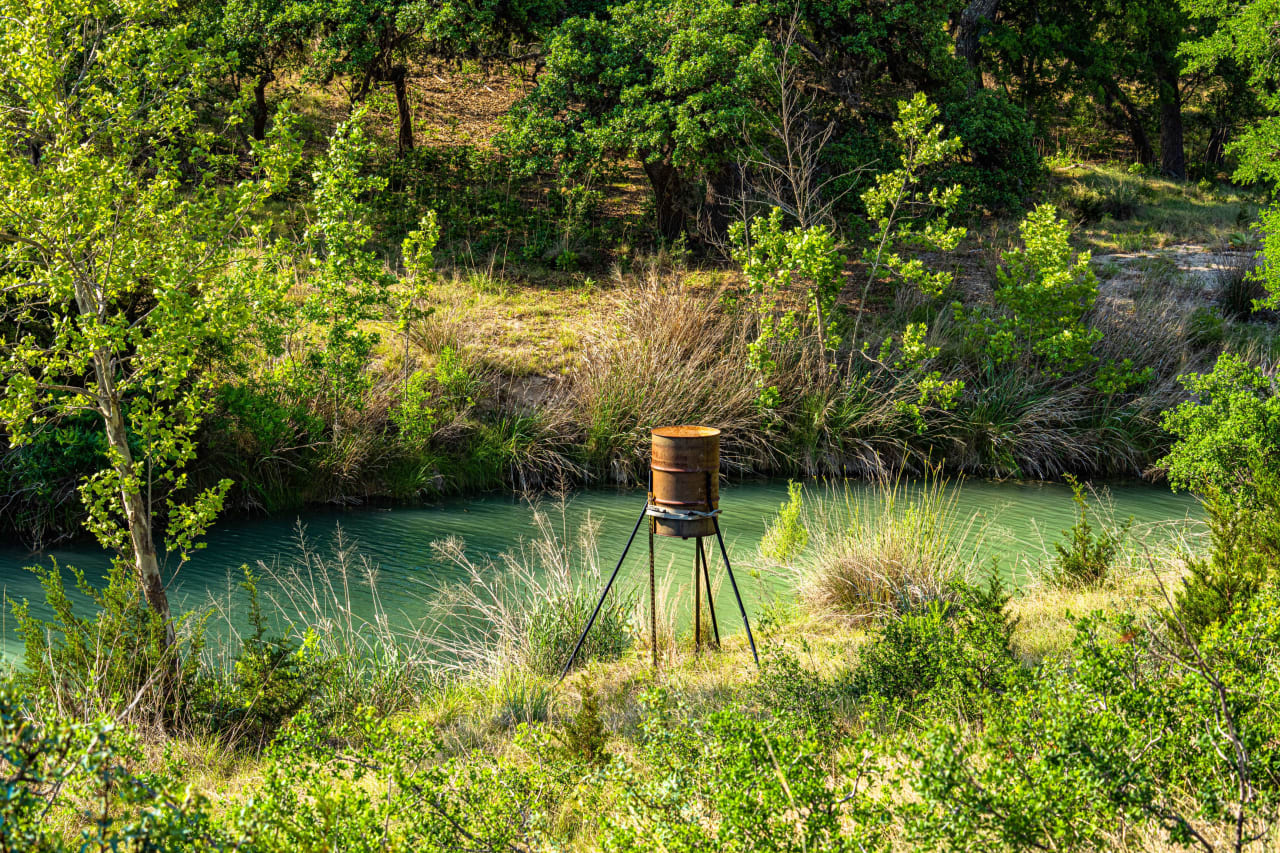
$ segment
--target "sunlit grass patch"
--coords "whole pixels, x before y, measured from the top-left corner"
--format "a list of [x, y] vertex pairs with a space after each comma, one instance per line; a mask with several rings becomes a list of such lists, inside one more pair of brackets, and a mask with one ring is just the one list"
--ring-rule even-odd
[[1249, 247], [1254, 241], [1249, 228], [1256, 219], [1260, 200], [1253, 192], [1223, 184], [1201, 185], [1164, 178], [1109, 165], [1074, 165], [1053, 170], [1057, 202], [1081, 224], [1075, 239], [1097, 253], [1141, 251], [1184, 243], [1222, 247]]

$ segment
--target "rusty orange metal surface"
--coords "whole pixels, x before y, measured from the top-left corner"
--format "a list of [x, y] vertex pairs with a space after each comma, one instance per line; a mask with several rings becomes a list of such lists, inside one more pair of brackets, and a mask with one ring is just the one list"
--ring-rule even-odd
[[[677, 512], [710, 512], [718, 508], [719, 450], [720, 430], [703, 426], [682, 425], [653, 428], [651, 435], [652, 506]], [[654, 533], [661, 536], [685, 538], [714, 535], [714, 526], [711, 518], [672, 519], [654, 515]]]

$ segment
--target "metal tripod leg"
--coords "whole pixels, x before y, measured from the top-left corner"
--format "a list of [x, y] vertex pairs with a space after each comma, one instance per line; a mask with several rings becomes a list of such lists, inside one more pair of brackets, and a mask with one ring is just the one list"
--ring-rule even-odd
[[612, 573], [588, 622], [560, 676], [562, 680], [569, 672], [588, 634], [591, 629], [616, 578], [638, 531], [646, 516], [648, 508], [647, 502], [639, 517], [615, 568]]
[[726, 547], [718, 524], [718, 520], [714, 515], [712, 519], [715, 532], [725, 565], [742, 618], [755, 663], [759, 666], [759, 659], [745, 608], [732, 571]]
[[650, 517], [648, 544], [649, 542], [649, 580], [650, 602], [652, 664], [655, 675], [658, 667], [657, 630], [656, 617], [656, 595], [654, 541], [654, 520]]
[[696, 546], [701, 559], [702, 577], [705, 584], [707, 604], [710, 615], [716, 647], [720, 648], [720, 638], [712, 594], [712, 590], [707, 559], [703, 547], [702, 538], [698, 537]]
[[695, 546], [695, 565], [693, 575], [694, 605], [694, 615], [693, 620], [695, 647], [695, 652], [700, 653], [702, 644], [701, 603], [702, 582], [701, 577], [701, 557], [700, 550]]

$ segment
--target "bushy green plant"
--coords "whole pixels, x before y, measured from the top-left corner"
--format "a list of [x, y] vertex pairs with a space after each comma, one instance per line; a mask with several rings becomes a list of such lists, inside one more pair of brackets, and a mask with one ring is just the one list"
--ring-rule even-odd
[[778, 514], [768, 527], [761, 542], [760, 550], [763, 555], [782, 564], [789, 564], [804, 550], [808, 542], [809, 535], [802, 518], [804, 506], [803, 487], [800, 482], [790, 481], [788, 485], [788, 499], [780, 506]]
[[1010, 598], [995, 573], [986, 588], [953, 582], [954, 601], [936, 600], [884, 623], [871, 642], [861, 649], [856, 666], [849, 678], [849, 688], [856, 697], [879, 697], [892, 702], [934, 701], [961, 710], [972, 710], [998, 698], [1022, 682], [1026, 673], [1012, 651], [1012, 636], [1017, 622], [1005, 612]]
[[232, 671], [205, 683], [197, 706], [204, 722], [214, 734], [231, 743], [244, 743], [260, 749], [318, 692], [326, 679], [334, 676], [334, 670], [321, 656], [309, 631], [300, 644], [289, 636], [269, 636], [259, 597], [257, 576], [245, 565], [241, 587], [246, 594], [250, 632], [242, 641], [240, 654], [234, 659]]
[[965, 204], [970, 208], [995, 212], [1013, 211], [1021, 208], [1037, 189], [1044, 176], [1044, 169], [1034, 143], [1034, 125], [1024, 109], [999, 90], [982, 89], [944, 101], [941, 114], [942, 122], [964, 142], [960, 161], [943, 169], [939, 180], [966, 188]]
[[763, 659], [759, 677], [751, 693], [757, 704], [772, 714], [793, 718], [801, 725], [813, 731], [818, 738], [835, 739], [838, 735], [836, 711], [841, 692], [838, 685], [805, 667], [795, 654], [784, 651], [768, 655]]
[[1027, 360], [1053, 377], [1083, 369], [1096, 361], [1091, 349], [1101, 337], [1101, 330], [1088, 328], [1082, 321], [1097, 299], [1097, 280], [1090, 267], [1088, 253], [1075, 254], [1070, 245], [1070, 229], [1051, 205], [1041, 205], [1027, 215], [1020, 226], [1023, 247], [1004, 253], [993, 296], [999, 314], [979, 319], [975, 331], [981, 336], [984, 350], [997, 366]]
[[552, 688], [539, 674], [515, 670], [511, 670], [504, 674], [495, 687], [496, 720], [502, 727], [513, 728], [520, 724], [541, 723], [549, 721], [551, 710]]
[[1269, 581], [1274, 583], [1280, 571], [1280, 485], [1273, 474], [1254, 475], [1260, 485], [1252, 498], [1218, 492], [1204, 500], [1211, 541], [1209, 554], [1188, 559], [1189, 573], [1174, 596], [1173, 618], [1197, 638], [1211, 625], [1226, 624], [1235, 612], [1249, 603]]
[[[594, 519], [586, 518], [576, 541], [566, 540], [544, 511], [533, 516], [540, 535], [517, 550], [501, 554], [498, 561], [473, 562], [458, 538], [434, 543], [435, 554], [457, 566], [466, 582], [442, 589], [441, 605], [445, 615], [437, 641], [459, 669], [471, 677], [482, 673], [498, 680], [513, 669], [535, 676], [558, 675], [566, 665], [582, 630], [596, 606], [602, 585]], [[628, 622], [635, 595], [619, 593], [615, 587], [604, 603], [576, 661], [579, 666], [594, 658], [614, 659], [632, 643]]]
[[[730, 229], [734, 260], [741, 265], [753, 295], [757, 329], [756, 339], [750, 344], [748, 363], [758, 379], [761, 408], [772, 409], [779, 404], [779, 392], [775, 375], [778, 369], [777, 350], [796, 339], [805, 319], [815, 331], [824, 351], [839, 343], [835, 306], [842, 282], [840, 274], [843, 261], [829, 229], [821, 225], [804, 228], [784, 229], [783, 212], [775, 207], [767, 217], [757, 217], [749, 224], [734, 222]], [[790, 306], [797, 302], [795, 290], [804, 292], [808, 313], [802, 314]]]
[[732, 710], [718, 711], [701, 720], [684, 720], [661, 693], [646, 697], [642, 752], [646, 767], [640, 771], [619, 762], [610, 767], [610, 776], [620, 787], [621, 803], [604, 816], [603, 849], [619, 853], [659, 849], [680, 853], [708, 850], [801, 851], [861, 851], [882, 845], [886, 828], [885, 812], [859, 790], [859, 781], [879, 775], [871, 743], [853, 742], [835, 750], [812, 730], [784, 715], [761, 720]]
[[184, 706], [195, 693], [199, 653], [203, 643], [203, 617], [197, 614], [184, 617], [178, 623], [192, 629], [173, 646], [165, 642], [165, 621], [141, 599], [131, 565], [123, 560], [113, 561], [102, 589], [94, 586], [80, 569], [69, 567], [76, 588], [93, 610], [84, 616], [64, 584], [61, 567], [55, 562], [49, 566], [32, 568], [40, 582], [51, 618], [43, 619], [33, 613], [31, 603], [10, 601], [24, 645], [23, 664], [17, 682], [39, 707], [75, 710], [85, 720], [104, 715], [124, 715], [163, 725], [191, 722]]
[[599, 700], [593, 687], [584, 680], [580, 688], [581, 697], [578, 709], [562, 726], [557, 736], [564, 754], [571, 760], [591, 766], [601, 766], [608, 762], [609, 755], [606, 749], [609, 737], [600, 714]]
[[1274, 470], [1280, 459], [1280, 402], [1275, 379], [1238, 355], [1228, 353], [1221, 356], [1210, 373], [1185, 375], [1180, 380], [1193, 397], [1163, 415], [1162, 425], [1176, 439], [1162, 462], [1172, 486], [1206, 493], [1217, 490], [1229, 493], [1239, 490], [1250, 491], [1252, 471]]
[[1106, 580], [1132, 525], [1132, 517], [1118, 527], [1103, 526], [1098, 532], [1091, 521], [1085, 486], [1069, 474], [1067, 480], [1073, 491], [1072, 499], [1076, 509], [1076, 519], [1071, 529], [1062, 531], [1065, 539], [1054, 544], [1056, 556], [1051, 567], [1051, 579], [1056, 585], [1066, 587], [1094, 586]]
[[1273, 831], [1280, 809], [1280, 720], [1273, 703], [1257, 701], [1280, 690], [1280, 675], [1273, 663], [1280, 652], [1280, 600], [1269, 591], [1192, 646], [1180, 635], [1124, 618], [1112, 627], [1094, 616], [1077, 622], [1074, 659], [1047, 666], [1019, 692], [991, 705], [978, 732], [943, 723], [931, 726], [911, 753], [920, 763], [919, 777], [912, 783], [919, 804], [906, 806], [903, 815], [920, 844], [952, 850], [988, 849], [1085, 851], [1109, 848], [1138, 834], [1166, 838], [1176, 845], [1211, 847], [1204, 840], [1222, 829], [1239, 842], [1226, 845], [1236, 851]]
[[[169, 773], [139, 773], [133, 770], [143, 757], [136, 740], [104, 716], [87, 721], [70, 721], [51, 711], [33, 717], [20, 692], [7, 682], [0, 684], [0, 785], [6, 794], [0, 798], [0, 850], [51, 853], [76, 850], [177, 850], [197, 848], [214, 852], [233, 848], [216, 829], [207, 800], [189, 787], [182, 787]], [[56, 808], [65, 808], [70, 791], [74, 791], [81, 821], [76, 831], [63, 834], [50, 818]]]

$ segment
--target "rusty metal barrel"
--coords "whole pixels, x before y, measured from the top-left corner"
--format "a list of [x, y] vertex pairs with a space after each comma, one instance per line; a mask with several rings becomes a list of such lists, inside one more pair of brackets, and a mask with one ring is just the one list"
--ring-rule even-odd
[[651, 433], [651, 456], [652, 490], [649, 505], [649, 513], [653, 521], [655, 535], [683, 538], [710, 536], [714, 534], [713, 513], [718, 510], [719, 447], [720, 431], [711, 427], [687, 425], [654, 428]]

